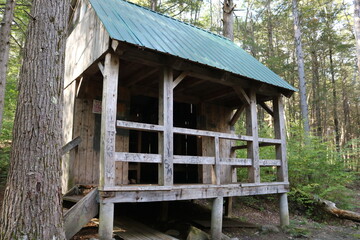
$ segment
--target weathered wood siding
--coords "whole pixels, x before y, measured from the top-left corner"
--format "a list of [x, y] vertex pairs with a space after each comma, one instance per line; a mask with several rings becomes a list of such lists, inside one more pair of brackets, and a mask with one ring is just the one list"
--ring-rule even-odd
[[[231, 129], [229, 123], [233, 114], [231, 109], [223, 106], [205, 103], [201, 104], [200, 111], [200, 121], [198, 122], [199, 126], [198, 128], [208, 130], [226, 133], [231, 133]], [[201, 147], [201, 151], [203, 156], [215, 156], [215, 145], [214, 138], [210, 137], [202, 137]], [[215, 172], [212, 165], [203, 165], [202, 178], [203, 183], [215, 183]], [[223, 139], [219, 139], [220, 143], [219, 149], [221, 158], [229, 158], [231, 153], [231, 141]], [[221, 183], [231, 183], [231, 178], [232, 168], [229, 166], [221, 166]]]
[[[63, 108], [63, 136], [64, 144], [68, 143], [74, 138], [73, 133], [74, 106], [76, 87], [76, 82], [74, 82], [64, 89]], [[70, 178], [71, 171], [73, 167], [70, 160], [73, 153], [73, 151], [65, 154], [62, 158], [62, 167], [63, 171], [62, 182], [62, 187], [63, 193], [67, 192], [71, 187], [73, 183]]]
[[78, 24], [67, 39], [65, 61], [65, 87], [70, 83], [77, 78], [92, 64], [101, 56], [107, 51], [109, 47], [109, 43], [110, 39], [108, 34], [103, 25], [96, 15], [93, 9], [89, 7], [82, 20]]

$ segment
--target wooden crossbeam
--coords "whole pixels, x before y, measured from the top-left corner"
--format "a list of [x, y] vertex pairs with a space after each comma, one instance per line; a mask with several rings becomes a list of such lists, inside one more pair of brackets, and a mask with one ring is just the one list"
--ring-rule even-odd
[[273, 117], [274, 117], [274, 113], [272, 109], [264, 102], [259, 102], [259, 105], [268, 113]]
[[233, 88], [240, 99], [243, 103], [249, 105], [250, 103], [250, 99], [249, 97], [243, 88], [239, 86], [234, 86]]
[[231, 119], [229, 123], [230, 126], [234, 126], [237, 121], [239, 118], [241, 114], [245, 109], [245, 104], [242, 104], [236, 111], [232, 118]]
[[228, 89], [224, 89], [224, 90], [217, 91], [206, 96], [201, 99], [204, 101], [211, 101], [225, 96], [229, 95], [229, 91]]
[[73, 149], [80, 144], [82, 140], [80, 136], [79, 136], [75, 138], [62, 147], [61, 151], [61, 155], [63, 155]]
[[158, 68], [152, 68], [144, 73], [142, 71], [133, 76], [130, 76], [130, 80], [127, 84], [127, 86], [132, 86], [138, 83], [148, 77], [155, 73], [157, 70], [158, 72]]
[[187, 72], [183, 72], [174, 80], [173, 84], [173, 88], [175, 88], [188, 74]]
[[98, 62], [98, 66], [100, 71], [103, 76], [104, 76], [104, 65], [100, 62]]

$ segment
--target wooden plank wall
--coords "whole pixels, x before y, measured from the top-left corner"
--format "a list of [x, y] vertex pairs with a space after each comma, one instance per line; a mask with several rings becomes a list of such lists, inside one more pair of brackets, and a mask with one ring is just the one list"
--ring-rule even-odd
[[[93, 103], [93, 99], [83, 99], [77, 98], [75, 102], [74, 136], [80, 136], [82, 140], [77, 149], [73, 149], [71, 157], [72, 167], [70, 170], [69, 178], [72, 184], [99, 184], [99, 163], [100, 151], [99, 147], [100, 135], [101, 114], [96, 114], [92, 112]], [[129, 113], [130, 95], [127, 89], [120, 87], [117, 108], [117, 119], [127, 120]], [[116, 152], [129, 152], [129, 130], [122, 129], [117, 131], [115, 147]], [[116, 162], [115, 185], [128, 184], [128, 163]]]
[[[233, 111], [229, 108], [223, 106], [205, 103], [200, 105], [200, 121], [198, 121], [199, 127], [197, 128], [201, 129], [222, 132], [227, 133], [231, 133], [231, 129], [229, 123], [231, 119]], [[214, 138], [206, 137], [202, 137], [201, 147], [201, 151], [203, 156], [215, 156]], [[212, 165], [203, 165], [202, 178], [203, 183], [215, 183], [215, 173]], [[220, 157], [230, 157], [231, 151], [231, 141], [223, 139], [220, 139]], [[226, 183], [231, 183], [232, 170], [231, 166], [221, 166], [221, 184]]]
[[66, 46], [65, 63], [65, 86], [66, 86], [81, 75], [86, 69], [108, 50], [109, 46], [110, 37], [105, 28], [99, 19], [96, 15], [95, 11], [90, 7], [89, 7], [83, 18], [72, 32], [68, 38]]
[[[69, 142], [74, 138], [73, 133], [74, 106], [76, 87], [76, 82], [74, 82], [64, 89], [63, 120], [63, 137], [64, 145]], [[62, 180], [62, 189], [63, 193], [67, 192], [73, 185], [73, 180], [69, 177], [73, 175], [71, 172], [73, 168], [71, 160], [72, 156], [75, 152], [71, 151], [63, 155], [62, 160], [62, 167], [63, 171]]]
[[75, 104], [75, 110], [74, 131], [74, 135], [82, 137], [82, 141], [75, 152], [73, 167], [73, 174], [74, 184], [98, 184], [99, 174], [99, 151], [96, 147], [94, 143], [95, 129], [95, 119], [96, 115], [92, 111], [93, 99], [76, 99]]

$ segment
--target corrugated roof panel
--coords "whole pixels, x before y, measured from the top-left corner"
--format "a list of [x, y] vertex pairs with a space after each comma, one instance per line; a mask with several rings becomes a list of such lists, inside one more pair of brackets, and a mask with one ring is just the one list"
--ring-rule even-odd
[[122, 0], [90, 0], [95, 11], [107, 30], [111, 38], [137, 45], [179, 57], [185, 59], [220, 69], [279, 87], [294, 91], [297, 90], [234, 43], [223, 37], [150, 10], [129, 2]]

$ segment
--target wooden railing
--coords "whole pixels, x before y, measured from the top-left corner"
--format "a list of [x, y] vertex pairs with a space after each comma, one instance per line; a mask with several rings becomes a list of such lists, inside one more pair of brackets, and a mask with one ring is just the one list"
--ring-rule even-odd
[[[256, 164], [263, 167], [268, 166], [280, 167], [282, 163], [281, 159], [259, 159], [257, 164], [252, 158], [226, 158], [220, 157], [220, 147], [219, 140], [221, 139], [242, 141], [249, 142], [253, 142], [253, 137], [234, 134], [192, 129], [173, 127], [173, 133], [176, 134], [191, 135], [205, 137], [210, 137], [214, 138], [214, 146], [215, 152], [214, 156], [190, 156], [174, 155], [171, 162], [174, 164], [186, 164], [209, 165], [213, 165], [215, 170], [215, 177], [216, 185], [220, 185], [220, 167], [225, 165], [235, 167], [250, 167]], [[149, 154], [139, 153], [119, 152], [115, 152], [114, 161], [142, 163], [152, 163], [161, 164], [163, 161], [161, 154]], [[160, 125], [140, 123], [120, 120], [118, 120], [115, 125], [119, 128], [142, 131], [157, 132], [164, 132], [164, 127]], [[281, 145], [282, 141], [280, 139], [258, 138], [259, 146]], [[232, 146], [232, 150], [247, 148], [247, 145], [242, 145], [240, 146]], [[256, 171], [260, 171], [258, 167]]]

